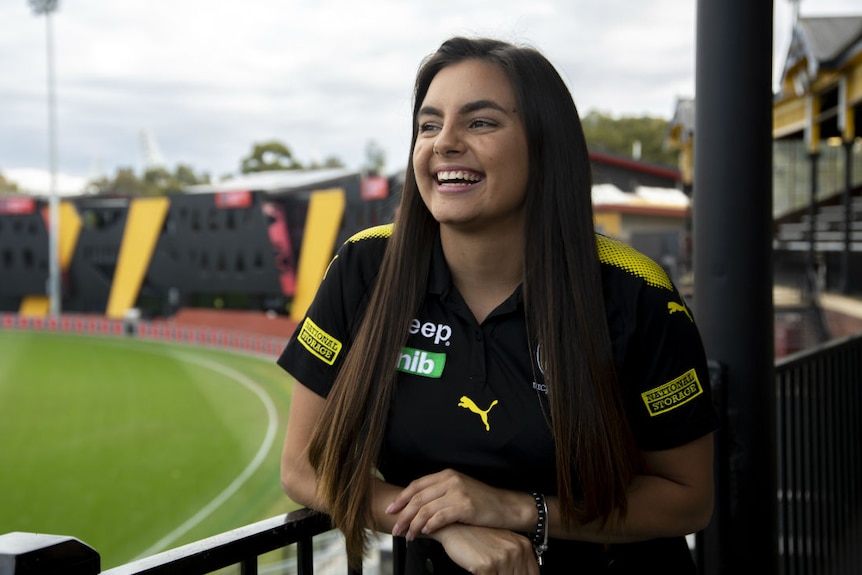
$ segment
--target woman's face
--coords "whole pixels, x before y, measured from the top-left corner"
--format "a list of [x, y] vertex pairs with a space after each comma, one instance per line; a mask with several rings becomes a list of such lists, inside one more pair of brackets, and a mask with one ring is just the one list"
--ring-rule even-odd
[[498, 66], [472, 59], [445, 67], [434, 77], [421, 104], [417, 119], [418, 133], [413, 153], [413, 166], [418, 187], [423, 200], [432, 215], [442, 226], [457, 227], [465, 231], [520, 229], [529, 171], [526, 131], [513, 89], [505, 73]]

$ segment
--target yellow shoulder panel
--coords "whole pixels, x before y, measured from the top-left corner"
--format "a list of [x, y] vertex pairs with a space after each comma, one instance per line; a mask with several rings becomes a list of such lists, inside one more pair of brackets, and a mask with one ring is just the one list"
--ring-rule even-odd
[[643, 279], [650, 285], [671, 290], [673, 286], [666, 272], [654, 261], [623, 242], [601, 235], [596, 235], [599, 258], [601, 262], [614, 266]]
[[356, 233], [347, 240], [348, 243], [354, 243], [365, 239], [374, 238], [389, 238], [392, 234], [393, 228], [393, 224], [390, 223], [369, 228]]

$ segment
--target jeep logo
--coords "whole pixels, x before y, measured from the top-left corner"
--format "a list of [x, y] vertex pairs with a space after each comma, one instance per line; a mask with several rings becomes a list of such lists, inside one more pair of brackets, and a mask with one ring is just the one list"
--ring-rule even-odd
[[410, 324], [409, 333], [414, 335], [419, 334], [428, 339], [433, 339], [434, 344], [438, 345], [445, 342], [446, 347], [450, 345], [449, 339], [452, 333], [451, 327], [444, 324], [438, 324], [431, 322], [422, 323], [417, 319], [413, 319]]

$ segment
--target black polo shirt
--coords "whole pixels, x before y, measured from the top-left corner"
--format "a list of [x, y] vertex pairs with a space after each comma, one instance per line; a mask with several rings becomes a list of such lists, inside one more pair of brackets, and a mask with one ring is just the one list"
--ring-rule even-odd
[[[438, 240], [433, 252], [427, 294], [410, 327], [407, 343], [398, 360], [398, 376], [379, 468], [388, 481], [400, 486], [424, 475], [450, 467], [499, 488], [556, 493], [553, 441], [548, 419], [547, 390], [536, 360], [541, 351], [528, 345], [520, 287], [479, 325], [453, 284]], [[683, 445], [714, 430], [718, 424], [710, 398], [708, 371], [701, 341], [689, 311], [661, 266], [620, 242], [598, 235], [605, 304], [617, 370], [630, 422], [642, 450], [659, 450]], [[300, 382], [322, 396], [327, 396], [370, 296], [392, 227], [380, 226], [357, 234], [339, 249], [306, 316], [277, 362]]]

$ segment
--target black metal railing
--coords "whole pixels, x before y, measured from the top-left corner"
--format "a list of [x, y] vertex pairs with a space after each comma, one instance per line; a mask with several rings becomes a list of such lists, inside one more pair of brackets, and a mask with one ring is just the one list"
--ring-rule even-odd
[[279, 516], [224, 533], [104, 571], [102, 575], [204, 575], [232, 565], [239, 565], [241, 575], [256, 575], [258, 571], [258, 558], [263, 554], [292, 545], [296, 546], [296, 572], [300, 575], [311, 575], [313, 571], [313, 537], [332, 529], [328, 517], [305, 509]]
[[781, 575], [833, 575], [862, 573], [862, 336], [832, 342], [781, 360], [776, 365], [778, 486], [779, 558]]
[[[46, 575], [60, 573], [67, 575], [205, 575], [233, 566], [237, 567], [241, 575], [256, 575], [259, 570], [259, 558], [265, 554], [280, 550], [295, 552], [295, 560], [284, 561], [278, 571], [287, 574], [310, 575], [315, 571], [314, 538], [332, 530], [328, 516], [306, 509], [277, 516], [100, 572], [99, 553], [79, 540], [69, 537], [23, 533], [10, 533], [0, 536], [0, 572], [4, 575]], [[393, 547], [393, 556], [384, 558], [392, 570], [399, 565], [403, 556], [397, 543]], [[347, 575], [360, 575], [361, 571], [347, 568], [345, 555], [343, 563]]]

